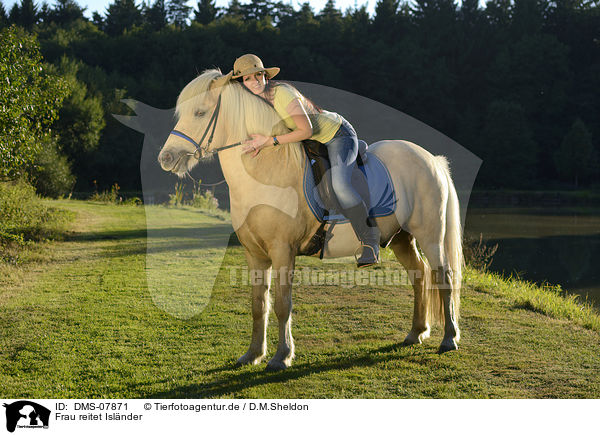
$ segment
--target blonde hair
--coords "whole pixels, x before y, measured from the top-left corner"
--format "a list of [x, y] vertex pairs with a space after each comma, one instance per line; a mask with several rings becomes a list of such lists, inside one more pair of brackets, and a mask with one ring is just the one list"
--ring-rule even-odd
[[[243, 89], [243, 85], [236, 81], [230, 81], [222, 86], [221, 97], [221, 106], [217, 129], [225, 127], [225, 132], [221, 134], [222, 144], [212, 145], [212, 150], [227, 144], [239, 142], [249, 138], [250, 134], [255, 133], [269, 136], [285, 134], [289, 131], [273, 107], [266, 102]], [[177, 100], [176, 115], [179, 119], [194, 116], [197, 111], [205, 112], [207, 118], [214, 109], [215, 101], [209, 90], [212, 81], [224, 77], [219, 69], [210, 69], [205, 71], [184, 87]], [[288, 162], [300, 168], [303, 164], [304, 154], [300, 143], [290, 143], [278, 147], [265, 149], [259, 154], [275, 154], [280, 163]]]

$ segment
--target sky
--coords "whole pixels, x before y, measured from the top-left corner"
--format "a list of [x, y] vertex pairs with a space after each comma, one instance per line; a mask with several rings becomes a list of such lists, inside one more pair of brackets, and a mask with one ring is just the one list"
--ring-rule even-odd
[[[87, 7], [85, 14], [87, 17], [91, 18], [93, 12], [98, 11], [103, 15], [107, 7], [113, 0], [75, 0], [79, 5]], [[336, 7], [341, 10], [344, 11], [350, 7], [353, 8], [357, 6], [367, 5], [367, 11], [373, 16], [377, 0], [336, 0]], [[309, 2], [316, 12], [320, 11], [328, 0], [310, 0]], [[7, 12], [9, 12], [15, 2], [20, 2], [20, 0], [0, 0], [4, 5]], [[297, 11], [304, 0], [283, 0], [289, 2]], [[216, 0], [217, 7], [225, 7], [229, 4], [229, 0]], [[197, 4], [197, 0], [190, 0], [187, 4], [195, 8]], [[240, 0], [240, 4], [249, 3], [249, 0]], [[34, 0], [35, 4], [43, 3], [43, 0]], [[52, 5], [56, 2], [53, 0], [45, 0]], [[143, 2], [141, 0], [136, 0], [137, 5]]]

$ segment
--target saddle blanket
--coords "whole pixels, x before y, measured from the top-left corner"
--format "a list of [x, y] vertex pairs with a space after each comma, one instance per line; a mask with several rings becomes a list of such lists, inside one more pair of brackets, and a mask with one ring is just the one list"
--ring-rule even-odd
[[[368, 153], [366, 164], [355, 166], [352, 177], [352, 184], [368, 207], [370, 217], [381, 217], [393, 214], [396, 208], [396, 200], [394, 188], [389, 172], [383, 163], [372, 153]], [[309, 159], [307, 158], [303, 177], [304, 195], [313, 214], [320, 222], [327, 221], [336, 221], [340, 223], [348, 222], [340, 210], [332, 209], [327, 210], [315, 184]]]

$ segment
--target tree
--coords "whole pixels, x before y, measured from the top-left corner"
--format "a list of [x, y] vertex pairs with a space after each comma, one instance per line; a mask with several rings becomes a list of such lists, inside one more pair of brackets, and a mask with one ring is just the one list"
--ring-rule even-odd
[[337, 81], [338, 72], [335, 71], [338, 67], [342, 52], [345, 56], [347, 52], [343, 44], [343, 23], [342, 14], [340, 10], [336, 8], [334, 0], [328, 0], [324, 7], [318, 15], [317, 20], [319, 24], [319, 36], [323, 39], [323, 44], [321, 54], [326, 57], [320, 61], [321, 74], [328, 79], [324, 83], [332, 84]]
[[569, 131], [562, 140], [560, 148], [556, 150], [553, 156], [557, 171], [560, 177], [565, 180], [569, 180], [573, 181], [576, 187], [584, 180], [592, 174], [595, 166], [595, 155], [591, 135], [581, 118], [577, 118], [572, 125]]
[[50, 9], [47, 14], [47, 20], [63, 26], [79, 19], [84, 19], [84, 11], [87, 9], [81, 7], [73, 0], [56, 0], [56, 4], [54, 8]]
[[330, 23], [334, 22], [338, 22], [342, 19], [342, 14], [340, 10], [336, 8], [335, 4], [335, 0], [328, 0], [321, 12], [319, 13], [318, 18], [322, 21]]
[[505, 32], [507, 32], [511, 17], [511, 0], [491, 0], [486, 3], [485, 14], [488, 22], [492, 27], [496, 29], [500, 29]]
[[463, 0], [459, 12], [459, 16], [463, 24], [471, 27], [479, 23], [482, 15], [482, 11], [478, 8], [478, 0]]
[[106, 22], [105, 18], [96, 11], [94, 11], [92, 15], [92, 21], [96, 27], [100, 30], [105, 31]]
[[546, 7], [543, 0], [514, 0], [514, 4], [512, 10], [511, 34], [517, 39], [525, 35], [532, 35], [536, 34], [541, 30], [545, 14], [546, 14]]
[[10, 22], [18, 25], [23, 27], [28, 30], [31, 30], [38, 21], [39, 15], [39, 11], [37, 5], [31, 0], [22, 0], [19, 6], [16, 2], [11, 9], [9, 20]]
[[151, 30], [159, 30], [163, 28], [168, 24], [167, 15], [167, 10], [165, 0], [156, 0], [151, 6], [145, 7], [143, 12], [145, 21]]
[[375, 16], [373, 22], [375, 29], [382, 33], [387, 33], [387, 29], [392, 29], [396, 23], [397, 13], [399, 6], [399, 0], [378, 0], [375, 9]]
[[518, 103], [502, 101], [493, 101], [488, 108], [483, 134], [481, 149], [483, 156], [482, 177], [489, 185], [505, 187], [524, 188], [536, 178], [536, 163], [537, 147], [523, 109]]
[[0, 29], [4, 28], [8, 23], [8, 17], [6, 11], [2, 2], [0, 0]]
[[352, 25], [352, 27], [355, 31], [355, 33], [359, 33], [366, 37], [365, 32], [367, 32], [371, 21], [366, 4], [356, 9], [349, 15]]
[[[487, 72], [487, 89], [493, 99], [517, 102], [521, 106], [533, 132], [535, 142], [539, 144], [551, 144], [557, 142], [557, 138], [561, 138], [568, 127], [564, 122], [570, 115], [568, 95], [573, 77], [569, 70], [568, 47], [556, 40], [554, 36], [541, 33], [525, 35], [520, 40], [502, 47]], [[555, 167], [551, 153], [542, 153], [538, 156], [541, 173], [551, 176]]]
[[0, 80], [0, 179], [13, 179], [23, 176], [45, 144], [52, 142], [53, 138], [50, 132], [50, 126], [55, 122], [63, 100], [68, 93], [67, 85], [62, 78], [49, 74], [43, 63], [36, 38], [12, 25], [0, 32], [0, 76], [4, 79]]
[[303, 23], [308, 23], [312, 21], [314, 21], [314, 16], [315, 18], [314, 12], [309, 2], [305, 2], [301, 5], [300, 9], [297, 14], [298, 20]]
[[180, 29], [184, 28], [187, 24], [192, 7], [186, 6], [186, 0], [168, 0], [167, 5], [167, 16], [170, 22]]
[[50, 21], [50, 11], [51, 9], [49, 5], [45, 0], [41, 5], [38, 10], [37, 18], [38, 22], [45, 23], [51, 22]]
[[251, 0], [250, 3], [241, 5], [242, 10], [244, 15], [244, 19], [249, 20], [255, 20], [259, 21], [263, 19], [268, 16], [273, 17], [273, 4], [268, 0]]
[[279, 26], [279, 25], [283, 24], [285, 25], [290, 23], [294, 18], [296, 14], [295, 11], [291, 5], [286, 3], [283, 1], [278, 1], [272, 4], [271, 15], [275, 24]]
[[230, 1], [226, 10], [226, 16], [233, 18], [243, 18], [244, 13], [243, 10], [241, 3], [237, 0], [230, 0]]
[[75, 162], [84, 158], [97, 148], [100, 138], [100, 134], [105, 125], [101, 99], [89, 93], [87, 86], [77, 78], [77, 74], [82, 64], [63, 56], [56, 72], [67, 81], [71, 92], [69, 96], [64, 100], [59, 113], [59, 118], [55, 125], [58, 134], [61, 151], [69, 157], [70, 161]]
[[199, 0], [197, 7], [198, 8], [195, 12], [195, 16], [194, 21], [198, 22], [202, 24], [208, 24], [216, 19], [219, 10], [216, 6], [214, 0]]
[[135, 4], [135, 0], [116, 0], [108, 6], [105, 21], [105, 32], [111, 36], [120, 36], [124, 31], [132, 29], [135, 26], [141, 25], [143, 21], [140, 8]]

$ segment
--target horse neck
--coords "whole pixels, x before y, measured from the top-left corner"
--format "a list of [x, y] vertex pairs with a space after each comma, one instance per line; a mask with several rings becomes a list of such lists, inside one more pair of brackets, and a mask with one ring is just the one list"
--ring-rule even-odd
[[244, 194], [248, 193], [247, 183], [250, 178], [261, 184], [285, 188], [290, 187], [302, 191], [304, 156], [298, 159], [292, 155], [293, 151], [273, 148], [264, 148], [255, 158], [248, 154], [244, 154], [241, 147], [236, 147], [219, 153], [219, 160], [230, 190]]
[[303, 159], [299, 162], [290, 154], [291, 150], [268, 148], [261, 150], [257, 156], [253, 157], [249, 154], [243, 154], [241, 147], [238, 147], [223, 151], [219, 155], [220, 164], [229, 187], [232, 222], [236, 231], [243, 224], [251, 209], [258, 205], [267, 205], [274, 209], [284, 213], [296, 220], [296, 225], [311, 225], [305, 217], [311, 214], [303, 195]]

